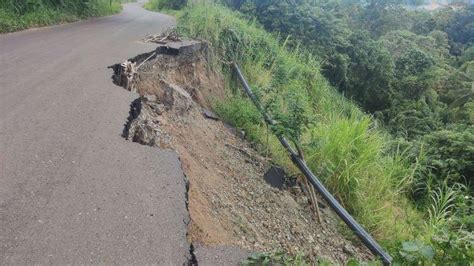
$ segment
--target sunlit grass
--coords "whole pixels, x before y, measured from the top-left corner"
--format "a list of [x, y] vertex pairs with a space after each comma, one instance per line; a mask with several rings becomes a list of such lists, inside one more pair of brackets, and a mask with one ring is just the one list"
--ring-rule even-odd
[[6, 3], [0, 4], [0, 33], [5, 32], [11, 32], [34, 27], [39, 27], [75, 21], [84, 18], [89, 17], [110, 15], [120, 12], [121, 8], [121, 2], [127, 2], [114, 0], [111, 2], [108, 0], [97, 0], [91, 7], [84, 11], [79, 12], [73, 5], [65, 7], [42, 5], [38, 7], [21, 14], [16, 14], [12, 7]]
[[[378, 129], [371, 117], [360, 111], [357, 106], [343, 97], [331, 87], [320, 73], [318, 60], [302, 49], [289, 51], [277, 37], [263, 30], [257, 25], [244, 19], [240, 14], [215, 5], [202, 5], [198, 4], [184, 10], [179, 14], [179, 28], [184, 34], [209, 41], [215, 68], [220, 70], [227, 78], [228, 90], [234, 94], [228, 100], [216, 104], [216, 111], [233, 125], [245, 129], [250, 140], [265, 146], [267, 142], [267, 130], [257, 111], [247, 99], [239, 93], [239, 86], [235, 81], [228, 63], [233, 61], [239, 63], [247, 79], [263, 103], [277, 98], [284, 102], [284, 96], [289, 90], [296, 91], [305, 96], [312, 109], [314, 121], [302, 137], [303, 147], [309, 165], [347, 209], [379, 240], [392, 246], [404, 240], [411, 239], [422, 224], [421, 215], [416, 212], [396, 187], [413, 172], [410, 165], [399, 155], [389, 153], [387, 147], [391, 140], [382, 130]], [[275, 137], [270, 137], [268, 147], [274, 161], [294, 171], [294, 167]]]

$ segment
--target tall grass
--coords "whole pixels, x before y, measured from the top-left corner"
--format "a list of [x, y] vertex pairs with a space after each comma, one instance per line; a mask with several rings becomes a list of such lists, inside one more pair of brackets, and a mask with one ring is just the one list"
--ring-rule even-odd
[[[216, 5], [195, 4], [181, 12], [178, 20], [179, 30], [186, 35], [207, 40], [210, 44], [214, 67], [220, 70], [226, 77], [230, 97], [226, 101], [216, 104], [217, 110], [224, 118], [234, 125], [245, 129], [250, 139], [260, 144], [264, 150], [268, 148], [276, 161], [284, 166], [294, 170], [275, 138], [271, 138], [267, 148], [267, 131], [258, 113], [246, 99], [240, 95], [238, 86], [227, 63], [234, 61], [240, 65], [249, 82], [265, 106], [269, 106], [276, 102], [284, 106], [290, 92], [301, 94], [311, 110], [312, 123], [302, 136], [302, 145], [308, 163], [312, 170], [320, 176], [323, 181], [349, 211], [369, 230], [381, 241], [390, 246], [394, 246], [404, 240], [412, 238], [423, 224], [421, 217], [398, 191], [397, 186], [411, 175], [413, 171], [400, 155], [389, 153], [387, 146], [392, 140], [379, 129], [371, 118], [360, 111], [357, 106], [345, 99], [333, 89], [321, 75], [318, 61], [303, 49], [298, 47], [290, 51], [285, 46], [285, 41], [263, 30], [254, 22], [245, 20], [240, 14]], [[269, 107], [269, 113], [276, 112]], [[277, 111], [285, 112], [284, 107]]]
[[145, 4], [145, 8], [152, 10], [158, 11], [163, 10], [177, 10], [182, 8], [187, 4], [188, 0], [151, 0]]
[[0, 33], [11, 32], [25, 29], [33, 27], [39, 27], [62, 23], [75, 21], [83, 18], [108, 15], [120, 12], [121, 8], [120, 3], [127, 1], [119, 0], [115, 0], [111, 1], [107, 0], [85, 1], [63, 1], [64, 5], [56, 4], [52, 4], [47, 1], [36, 0], [26, 1], [10, 1], [0, 0]]

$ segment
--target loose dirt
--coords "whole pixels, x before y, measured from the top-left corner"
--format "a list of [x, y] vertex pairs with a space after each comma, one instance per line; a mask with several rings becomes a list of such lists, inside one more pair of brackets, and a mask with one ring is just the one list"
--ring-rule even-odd
[[[222, 77], [210, 69], [207, 59], [207, 50], [205, 44], [189, 53], [183, 53], [176, 55], [159, 54], [144, 63], [134, 79], [134, 89], [142, 96], [132, 104], [129, 120], [124, 131], [124, 137], [140, 143], [165, 149], [175, 149], [179, 154], [183, 169], [189, 181], [188, 204], [191, 220], [188, 226], [188, 237], [190, 242], [210, 246], [235, 246], [255, 252], [274, 251], [281, 250], [293, 255], [303, 253], [315, 261], [320, 258], [336, 263], [345, 263], [351, 258], [365, 261], [373, 258], [368, 250], [359, 243], [349, 240], [339, 232], [341, 226], [336, 216], [328, 207], [322, 206], [322, 224], [317, 220], [307, 198], [299, 186], [281, 190], [269, 186], [263, 179], [264, 174], [270, 166], [270, 162], [252, 149], [250, 143], [237, 136], [236, 131], [221, 121], [206, 118], [203, 113], [211, 108], [213, 101], [226, 99], [226, 94]], [[150, 57], [148, 53], [133, 59], [137, 61]]]

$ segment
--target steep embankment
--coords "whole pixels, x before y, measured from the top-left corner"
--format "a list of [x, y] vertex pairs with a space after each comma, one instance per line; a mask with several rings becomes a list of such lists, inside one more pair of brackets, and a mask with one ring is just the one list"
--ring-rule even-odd
[[[131, 90], [138, 92], [142, 96], [133, 103], [129, 119], [124, 131], [124, 137], [135, 142], [164, 149], [173, 149], [178, 152], [184, 171], [189, 182], [188, 195], [188, 207], [191, 219], [188, 225], [188, 239], [197, 250], [204, 246], [232, 246], [255, 252], [270, 252], [280, 250], [292, 255], [304, 254], [312, 261], [322, 260], [337, 263], [344, 263], [353, 257], [363, 262], [372, 258], [369, 252], [357, 242], [354, 243], [338, 231], [338, 219], [324, 203], [320, 203], [323, 219], [319, 222], [304, 191], [299, 183], [282, 190], [269, 186], [263, 179], [264, 174], [271, 167], [271, 162], [258, 153], [249, 142], [242, 139], [242, 134], [216, 118], [209, 109], [214, 101], [226, 101], [229, 96], [226, 91], [223, 77], [209, 66], [207, 44], [199, 42], [172, 42], [158, 47], [154, 52], [138, 56], [131, 60], [135, 66], [129, 79], [122, 75], [115, 75], [116, 82]], [[123, 73], [121, 66], [116, 65], [116, 74]], [[229, 258], [224, 258], [224, 262], [230, 263]], [[199, 263], [199, 251], [197, 257]]]
[[227, 91], [233, 96], [215, 105], [217, 112], [234, 126], [245, 129], [249, 140], [261, 144], [261, 151], [270, 151], [273, 161], [292, 170], [292, 165], [274, 137], [267, 138], [267, 129], [262, 122], [257, 111], [239, 92], [238, 86], [234, 81], [228, 63], [234, 61], [240, 64], [245, 75], [267, 111], [277, 120], [277, 125], [273, 129], [286, 135], [301, 146], [308, 164], [356, 219], [393, 253], [398, 254], [400, 242], [410, 240], [416, 237], [425, 238], [422, 218], [406, 199], [403, 192], [412, 179], [413, 169], [400, 154], [395, 154], [389, 150], [392, 140], [368, 115], [361, 112], [359, 108], [332, 88], [320, 73], [318, 60], [299, 47], [288, 49], [284, 40], [279, 40], [253, 23], [246, 20], [241, 14], [216, 5], [204, 5], [198, 4], [184, 10], [179, 14], [178, 25], [180, 31], [187, 35], [208, 40], [211, 46], [211, 54], [214, 67], [222, 72], [226, 79]]
[[[279, 151], [274, 140], [266, 141], [266, 129], [254, 108], [244, 97], [240, 97], [227, 63], [235, 60], [243, 67], [245, 75], [265, 108], [278, 122], [271, 130], [281, 133], [301, 146], [306, 159], [312, 169], [356, 218], [401, 261], [439, 263], [467, 261], [472, 257], [471, 200], [469, 181], [470, 143], [469, 93], [472, 84], [465, 67], [457, 68], [464, 62], [469, 62], [469, 18], [474, 10], [466, 8], [440, 10], [439, 12], [411, 12], [397, 5], [372, 2], [371, 6], [359, 2], [349, 6], [331, 1], [323, 3], [311, 1], [249, 1], [190, 1], [188, 6], [184, 3], [172, 8], [184, 8], [178, 12], [180, 29], [189, 35], [210, 40], [214, 65], [225, 73], [229, 91], [234, 91], [234, 97], [217, 105], [218, 112], [228, 121], [246, 130], [248, 138], [271, 150], [273, 159], [283, 165], [291, 167]], [[321, 73], [345, 95], [345, 100], [321, 78], [319, 66], [320, 61], [323, 68]], [[364, 114], [347, 99], [353, 99], [365, 110], [372, 112], [377, 119]], [[154, 2], [158, 8], [171, 8], [173, 1], [162, 0]], [[203, 2], [220, 2], [239, 12], [231, 12], [222, 6], [202, 5]], [[288, 39], [278, 39], [264, 31], [262, 27], [284, 37], [289, 35]], [[311, 54], [323, 60], [313, 59]]]

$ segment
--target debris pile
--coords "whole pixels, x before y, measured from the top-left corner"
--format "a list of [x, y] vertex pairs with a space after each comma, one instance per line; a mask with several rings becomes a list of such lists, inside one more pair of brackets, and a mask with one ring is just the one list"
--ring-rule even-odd
[[133, 81], [137, 73], [137, 67], [135, 62], [131, 62], [127, 60], [126, 60], [121, 63], [122, 64], [118, 64], [108, 67], [113, 69], [114, 70], [114, 74], [112, 77], [114, 84], [118, 85], [123, 87], [129, 91], [134, 91], [133, 86]]
[[155, 146], [163, 149], [170, 148], [170, 137], [162, 128], [162, 120], [160, 119], [161, 115], [165, 110], [165, 105], [156, 101], [156, 97], [152, 95], [146, 95], [148, 96], [143, 96], [136, 100], [132, 103], [127, 124], [126, 125], [123, 133], [123, 137], [134, 142], [140, 143], [141, 145]]
[[146, 36], [143, 41], [146, 42], [153, 42], [159, 44], [165, 44], [169, 42], [177, 42], [181, 41], [181, 39], [176, 29], [176, 28], [173, 27], [160, 34], [150, 35]]

